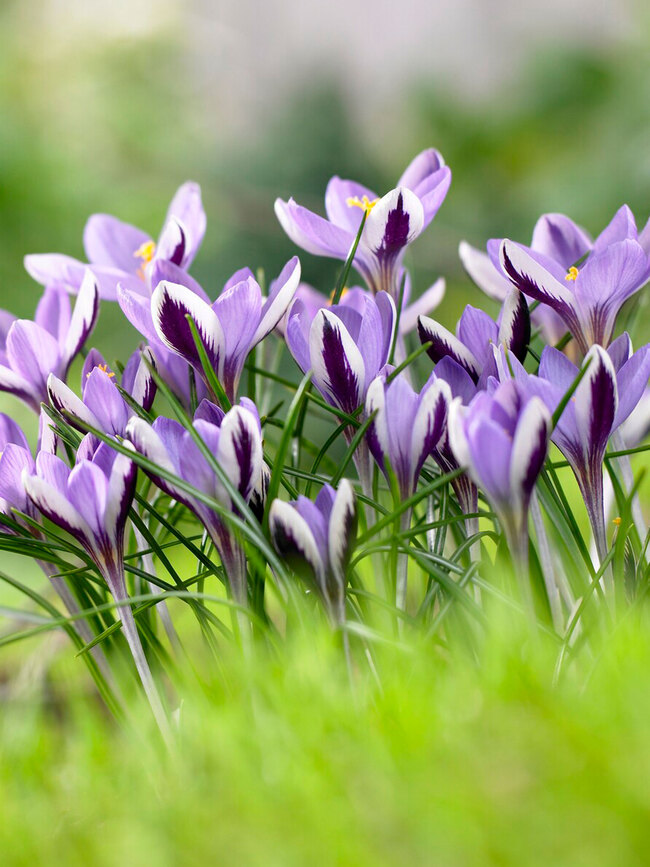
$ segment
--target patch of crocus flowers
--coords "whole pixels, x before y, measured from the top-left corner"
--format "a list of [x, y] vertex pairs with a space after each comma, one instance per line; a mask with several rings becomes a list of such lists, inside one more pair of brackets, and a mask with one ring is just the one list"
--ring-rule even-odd
[[[207, 227], [198, 184], [186, 183], [175, 193], [157, 240], [113, 216], [94, 214], [83, 231], [86, 263], [59, 253], [26, 256], [25, 267], [45, 289], [32, 321], [0, 313], [0, 389], [20, 399], [40, 419], [36, 455], [23, 432], [8, 416], [0, 416], [0, 513], [4, 540], [22, 534], [39, 543], [52, 525], [78, 545], [79, 574], [89, 569], [118, 604], [121, 627], [160, 728], [170, 736], [165, 698], [154, 680], [131, 606], [125, 560], [128, 538], [141, 540], [161, 498], [201, 529], [200, 561], [212, 563], [235, 610], [238, 634], [274, 618], [265, 602], [265, 577], [273, 577], [279, 597], [316, 599], [350, 654], [348, 623], [362, 616], [355, 551], [359, 523], [366, 541], [387, 526], [394, 534], [374, 551], [375, 592], [404, 619], [419, 609], [408, 579], [408, 562], [431, 563], [428, 581], [437, 581], [439, 564], [468, 560], [490, 582], [489, 558], [508, 555], [520, 580], [520, 601], [537, 617], [530, 575], [531, 510], [539, 547], [552, 552], [539, 508], [541, 481], [550, 504], [565, 496], [547, 493], [559, 452], [573, 470], [592, 530], [598, 560], [588, 567], [602, 570], [610, 552], [604, 466], [617, 478], [618, 497], [635, 499], [626, 452], [647, 433], [650, 344], [634, 350], [628, 333], [616, 334], [620, 310], [650, 279], [650, 228], [639, 232], [630, 209], [623, 206], [595, 239], [568, 217], [552, 213], [539, 218], [530, 246], [508, 239], [489, 240], [485, 254], [463, 241], [460, 259], [476, 285], [501, 305], [494, 316], [468, 305], [453, 331], [433, 318], [446, 287], [442, 279], [420, 294], [405, 265], [408, 248], [430, 225], [448, 193], [452, 172], [434, 148], [416, 156], [393, 189], [379, 195], [355, 181], [332, 177], [325, 193], [325, 217], [290, 200], [275, 202], [276, 215], [290, 240], [308, 254], [338, 258], [366, 284], [320, 291], [301, 282], [301, 264], [295, 255], [267, 286], [247, 266], [234, 273], [214, 299], [189, 272]], [[144, 339], [123, 369], [87, 346], [101, 304], [115, 302]], [[302, 382], [256, 364], [257, 347], [270, 341], [286, 346]], [[79, 613], [79, 598], [50, 562], [39, 561], [70, 616]], [[274, 385], [292, 392], [299, 405], [272, 404], [265, 391]], [[80, 390], [67, 383], [71, 366], [83, 352]], [[81, 641], [92, 644], [93, 631], [82, 616], [74, 621]], [[577, 599], [565, 582], [561, 593], [567, 619]], [[273, 428], [283, 431], [275, 453], [266, 440]], [[308, 442], [315, 460], [309, 473], [301, 462]], [[264, 387], [245, 395], [241, 387], [255, 378]], [[434, 531], [453, 520], [454, 533], [446, 538]], [[95, 648], [97, 664], [106, 665], [100, 646]]]

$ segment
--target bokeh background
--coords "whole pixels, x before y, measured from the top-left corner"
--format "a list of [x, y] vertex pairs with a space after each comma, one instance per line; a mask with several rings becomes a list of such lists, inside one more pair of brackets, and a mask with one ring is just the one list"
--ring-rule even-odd
[[[391, 187], [412, 155], [429, 145], [439, 147], [453, 171], [452, 189], [432, 228], [414, 245], [409, 260], [418, 293], [443, 274], [449, 289], [439, 315], [450, 326], [465, 303], [481, 298], [463, 274], [456, 252], [462, 238], [480, 246], [492, 235], [528, 240], [538, 214], [563, 210], [596, 233], [624, 201], [630, 204], [642, 225], [650, 209], [650, 8], [641, 0], [454, 0], [329, 0], [328, 4], [291, 0], [87, 0], [2, 0], [0, 14], [0, 305], [31, 317], [40, 290], [21, 268], [24, 253], [58, 251], [82, 257], [82, 229], [89, 213], [110, 212], [157, 234], [173, 191], [186, 178], [201, 182], [208, 216], [208, 234], [193, 271], [213, 297], [233, 270], [246, 264], [273, 275], [295, 250], [274, 220], [273, 199], [290, 195], [319, 210], [326, 182], [333, 173], [358, 179], [381, 192]], [[124, 354], [136, 341], [114, 306], [105, 305], [95, 340], [111, 359]], [[337, 262], [303, 256], [304, 278], [328, 292], [334, 284]]]

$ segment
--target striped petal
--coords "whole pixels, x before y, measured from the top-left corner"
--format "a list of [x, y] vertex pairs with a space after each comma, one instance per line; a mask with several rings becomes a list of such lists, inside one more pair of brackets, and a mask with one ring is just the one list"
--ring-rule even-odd
[[274, 545], [279, 554], [288, 560], [294, 570], [300, 572], [306, 564], [318, 585], [322, 587], [324, 583], [326, 572], [326, 565], [323, 560], [311, 530], [305, 519], [300, 515], [292, 505], [276, 499], [271, 505], [269, 519], [270, 530]]
[[335, 314], [328, 310], [320, 309], [312, 323], [309, 336], [309, 347], [311, 366], [314, 373], [314, 382], [325, 395], [347, 412], [353, 411], [363, 399], [365, 388], [365, 367], [362, 355], [342, 321]]
[[340, 584], [340, 590], [344, 588], [345, 576], [354, 540], [356, 536], [357, 520], [356, 499], [353, 487], [347, 479], [343, 479], [338, 486], [329, 518], [328, 535], [328, 550], [330, 571]]
[[504, 303], [500, 316], [498, 336], [498, 342], [503, 345], [514, 354], [516, 358], [523, 362], [526, 355], [531, 336], [531, 325], [528, 305], [524, 296], [518, 289], [512, 289], [508, 294]]
[[480, 364], [474, 355], [458, 338], [437, 322], [429, 317], [420, 316], [418, 320], [418, 332], [421, 343], [431, 342], [431, 346], [426, 351], [435, 364], [445, 357], [450, 357], [466, 371], [476, 383], [481, 371]]
[[85, 273], [80, 287], [70, 322], [70, 326], [62, 350], [62, 358], [63, 372], [66, 373], [71, 362], [80, 350], [95, 326], [99, 312], [99, 291], [95, 277], [88, 268]]

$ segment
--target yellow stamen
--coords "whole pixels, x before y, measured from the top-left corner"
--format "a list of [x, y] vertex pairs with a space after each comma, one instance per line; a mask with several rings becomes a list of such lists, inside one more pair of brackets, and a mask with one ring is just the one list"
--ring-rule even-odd
[[568, 270], [567, 274], [565, 277], [565, 281], [575, 281], [579, 273], [578, 268], [572, 265]]
[[612, 523], [617, 527], [621, 525], [622, 521], [621, 517], [617, 517], [612, 520]]
[[156, 245], [152, 239], [144, 242], [134, 251], [133, 256], [141, 259], [146, 263], [151, 262], [155, 253]]
[[[333, 289], [330, 294], [329, 297], [329, 304], [331, 305], [333, 304], [336, 291], [336, 289]], [[344, 287], [341, 292], [340, 299], [338, 300], [340, 300], [348, 293], [349, 289], [346, 287]]]
[[368, 213], [372, 210], [379, 200], [378, 198], [371, 201], [365, 194], [361, 199], [358, 196], [346, 198], [346, 205], [349, 207], [358, 207]]
[[[97, 365], [94, 369], [97, 369], [106, 374], [110, 378], [114, 378], [115, 374], [114, 372], [110, 371], [107, 364]], [[87, 378], [90, 377], [92, 370], [87, 374]]]

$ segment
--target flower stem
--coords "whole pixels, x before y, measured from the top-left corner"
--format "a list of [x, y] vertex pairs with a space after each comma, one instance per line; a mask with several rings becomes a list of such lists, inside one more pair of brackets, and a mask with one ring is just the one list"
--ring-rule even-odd
[[[396, 576], [396, 604], [398, 609], [404, 611], [406, 607], [408, 576], [408, 561], [409, 559], [407, 551], [401, 551], [397, 553]], [[399, 533], [405, 533], [409, 530], [411, 522], [411, 510], [409, 509], [402, 513], [399, 519]], [[409, 542], [408, 537], [404, 537], [404, 544], [408, 546]]]

